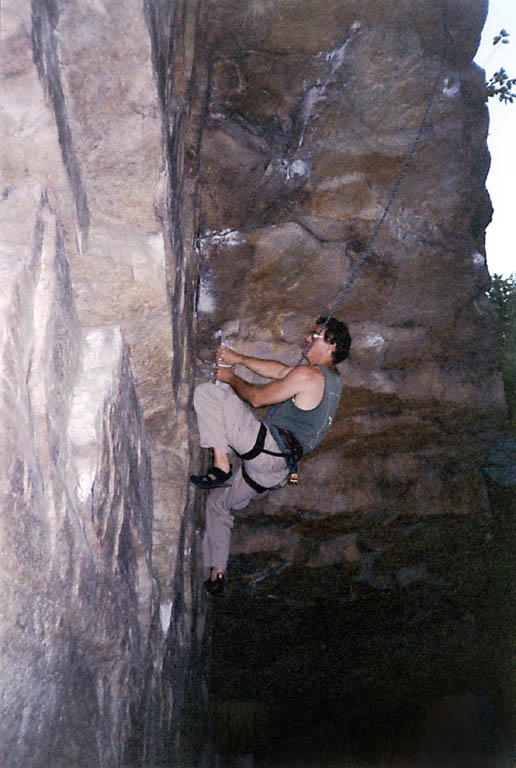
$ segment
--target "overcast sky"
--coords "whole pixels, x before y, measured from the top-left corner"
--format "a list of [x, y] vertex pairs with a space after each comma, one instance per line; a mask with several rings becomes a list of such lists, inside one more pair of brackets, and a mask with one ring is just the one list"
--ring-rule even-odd
[[[512, 105], [500, 103], [497, 98], [489, 98], [490, 123], [488, 144], [491, 155], [491, 166], [487, 181], [487, 185], [494, 209], [493, 219], [487, 230], [486, 246], [488, 267], [491, 274], [502, 274], [505, 278], [516, 271], [516, 150], [515, 146], [516, 132], [516, 99]], [[475, 62], [485, 70], [487, 81], [495, 71], [503, 67], [510, 78], [516, 78], [516, 0], [490, 0], [488, 16]], [[509, 44], [493, 46], [492, 41], [502, 28], [510, 33]], [[516, 97], [516, 88], [512, 88]]]

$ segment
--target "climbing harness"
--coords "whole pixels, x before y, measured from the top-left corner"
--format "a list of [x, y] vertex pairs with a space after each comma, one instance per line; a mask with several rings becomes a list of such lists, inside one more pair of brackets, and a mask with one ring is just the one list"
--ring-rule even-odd
[[262, 486], [251, 478], [246, 470], [244, 462], [252, 460], [262, 453], [285, 458], [290, 474], [289, 484], [297, 484], [297, 463], [303, 454], [303, 449], [300, 443], [297, 439], [289, 430], [281, 428], [277, 428], [287, 447], [286, 452], [274, 452], [264, 448], [265, 440], [267, 432], [267, 428], [265, 424], [261, 423], [254, 446], [247, 452], [243, 454], [238, 454], [242, 461], [242, 475], [247, 484], [258, 493], [263, 493], [272, 488]]
[[269, 490], [271, 490], [275, 487], [268, 488], [270, 487], [265, 487], [259, 484], [250, 477], [246, 470], [244, 463], [243, 462], [241, 468], [242, 476], [245, 481], [253, 490], [259, 494], [264, 493]]

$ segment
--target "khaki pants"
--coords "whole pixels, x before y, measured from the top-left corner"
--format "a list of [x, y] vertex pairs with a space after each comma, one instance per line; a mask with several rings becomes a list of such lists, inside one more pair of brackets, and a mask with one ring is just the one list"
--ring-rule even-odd
[[[260, 423], [241, 399], [230, 389], [222, 388], [208, 381], [196, 387], [194, 394], [194, 407], [197, 415], [201, 447], [212, 448], [229, 453], [232, 448], [241, 455], [254, 447]], [[243, 510], [257, 493], [244, 481], [240, 466], [229, 479], [230, 487], [214, 489], [209, 493], [206, 508], [206, 527], [203, 539], [203, 564], [206, 579], [212, 567], [225, 570], [229, 555], [231, 532], [234, 520], [231, 510]], [[259, 484], [267, 488], [279, 487], [285, 484], [289, 475], [285, 459], [263, 453], [254, 459], [244, 462], [249, 476]], [[264, 448], [279, 453], [280, 449], [268, 430]]]

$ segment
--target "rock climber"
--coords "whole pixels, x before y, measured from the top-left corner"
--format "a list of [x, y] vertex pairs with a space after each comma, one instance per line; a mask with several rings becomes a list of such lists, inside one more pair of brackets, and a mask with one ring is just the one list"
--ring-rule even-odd
[[[210, 491], [206, 507], [206, 525], [203, 541], [203, 560], [206, 592], [215, 597], [225, 594], [225, 574], [229, 553], [233, 518], [230, 511], [244, 509], [252, 498], [260, 493], [283, 486], [296, 468], [297, 460], [316, 448], [331, 425], [342, 391], [342, 383], [336, 364], [348, 357], [351, 338], [346, 324], [334, 318], [318, 317], [315, 329], [306, 336], [302, 364], [294, 367], [276, 361], [250, 357], [221, 345], [216, 352], [215, 379], [231, 386], [222, 388], [210, 381], [195, 387], [194, 406], [198, 422], [201, 447], [213, 449], [213, 465], [206, 474], [190, 476], [191, 481], [201, 489]], [[240, 365], [261, 376], [274, 380], [264, 385], [251, 384], [240, 377], [234, 371], [234, 365]], [[270, 411], [263, 422], [258, 421], [244, 401], [254, 407], [282, 404]], [[231, 448], [242, 460], [241, 466], [233, 474], [230, 459]]]

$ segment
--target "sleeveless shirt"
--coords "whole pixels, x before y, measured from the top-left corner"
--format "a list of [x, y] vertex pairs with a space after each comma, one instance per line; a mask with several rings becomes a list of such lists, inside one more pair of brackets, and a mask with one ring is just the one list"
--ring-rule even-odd
[[321, 442], [331, 424], [339, 402], [342, 391], [342, 383], [340, 375], [331, 371], [326, 366], [318, 365], [325, 378], [324, 392], [321, 402], [314, 409], [306, 410], [298, 408], [294, 403], [294, 398], [285, 401], [263, 420], [280, 447], [284, 449], [284, 442], [277, 428], [288, 429], [303, 446], [303, 456], [315, 449]]

